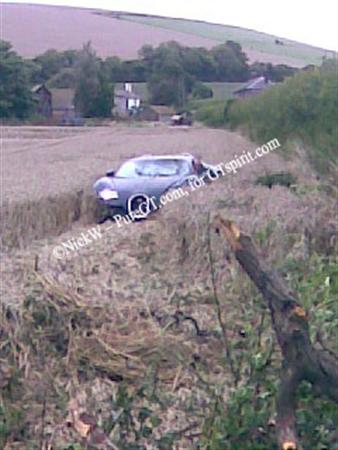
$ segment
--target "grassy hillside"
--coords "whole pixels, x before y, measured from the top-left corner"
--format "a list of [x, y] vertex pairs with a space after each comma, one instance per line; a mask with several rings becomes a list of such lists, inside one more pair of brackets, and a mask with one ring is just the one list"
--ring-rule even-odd
[[193, 47], [199, 46], [209, 48], [215, 45], [217, 41], [184, 33], [167, 30], [121, 20], [109, 16], [96, 9], [75, 8], [71, 7], [23, 4], [9, 4], [3, 3], [1, 7], [2, 17], [2, 39], [9, 41], [13, 44], [15, 50], [24, 57], [33, 57], [49, 49], [53, 48], [60, 51], [70, 49], [81, 49], [84, 43], [90, 41], [100, 57], [117, 56], [123, 59], [131, 59], [136, 58], [140, 47], [146, 43], [156, 46], [163, 42], [174, 40], [182, 44]]
[[251, 59], [266, 62], [281, 63], [285, 63], [296, 66], [301, 66], [309, 64], [319, 64], [323, 56], [328, 53], [326, 50], [299, 43], [286, 39], [282, 39], [283, 45], [275, 45], [276, 36], [274, 36], [256, 31], [238, 27], [189, 20], [129, 14], [124, 14], [118, 17], [133, 22], [151, 26], [155, 28], [162, 28], [173, 31], [177, 31], [221, 42], [228, 40], [233, 40], [240, 43]]
[[241, 44], [251, 61], [271, 62], [275, 64], [283, 63], [294, 66], [303, 66], [311, 63], [319, 64], [324, 55], [331, 52], [282, 38], [284, 45], [276, 45], [274, 36], [238, 27], [181, 19], [158, 17], [125, 13], [110, 12], [94, 9], [75, 8], [71, 7], [24, 4], [9, 4], [3, 3], [1, 7], [3, 20], [2, 27], [2, 39], [10, 41], [18, 53], [26, 57], [33, 57], [51, 48], [62, 51], [70, 48], [79, 49], [87, 41], [91, 41], [99, 56], [105, 57], [115, 55], [127, 60], [137, 57], [138, 50], [146, 43], [157, 47], [160, 43], [173, 40], [190, 47], [203, 47], [210, 48], [227, 40], [233, 40]]

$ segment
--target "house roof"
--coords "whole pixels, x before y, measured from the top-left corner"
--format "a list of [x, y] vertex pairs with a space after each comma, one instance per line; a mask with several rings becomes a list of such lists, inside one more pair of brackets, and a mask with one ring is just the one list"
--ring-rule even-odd
[[44, 84], [38, 84], [36, 85], [31, 88], [31, 92], [33, 93], [37, 93], [40, 91], [38, 90], [45, 89], [47, 91], [49, 91]]
[[114, 95], [116, 96], [114, 97], [121, 97], [131, 99], [140, 99], [140, 96], [133, 92], [131, 92], [123, 90], [117, 90]]
[[265, 78], [264, 76], [260, 76], [251, 80], [242, 88], [234, 92], [235, 94], [247, 91], [259, 90], [263, 90], [267, 87], [272, 85], [273, 83]]
[[74, 107], [74, 102], [75, 90], [73, 89], [65, 88], [61, 89], [51, 89], [53, 110], [58, 110], [73, 109]]

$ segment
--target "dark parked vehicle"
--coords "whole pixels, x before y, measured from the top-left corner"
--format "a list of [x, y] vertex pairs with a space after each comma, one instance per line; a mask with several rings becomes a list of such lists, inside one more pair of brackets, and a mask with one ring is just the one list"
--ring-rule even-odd
[[191, 112], [189, 111], [182, 111], [177, 113], [171, 117], [171, 124], [177, 126], [182, 125], [186, 125], [191, 126], [193, 123], [193, 117]]
[[[133, 218], [140, 219], [147, 217], [152, 211], [154, 203], [158, 203], [163, 195], [168, 191], [189, 184], [189, 179], [203, 176], [212, 166], [206, 164], [189, 154], [177, 155], [159, 156], [147, 155], [127, 160], [116, 172], [110, 171], [103, 177], [97, 180], [93, 188], [103, 212], [100, 222], [113, 217], [114, 213], [118, 211], [132, 216]], [[140, 205], [146, 203], [148, 206], [145, 211], [143, 207], [141, 212]]]

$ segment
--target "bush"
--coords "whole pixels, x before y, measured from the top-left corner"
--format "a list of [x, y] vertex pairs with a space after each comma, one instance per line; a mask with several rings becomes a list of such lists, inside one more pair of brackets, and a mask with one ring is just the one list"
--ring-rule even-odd
[[193, 88], [192, 93], [193, 98], [198, 99], [205, 99], [213, 97], [213, 92], [211, 88], [200, 82], [197, 82]]
[[309, 147], [309, 157], [319, 170], [327, 169], [330, 163], [335, 161], [338, 138], [338, 129], [336, 125], [338, 105], [338, 93], [337, 64], [333, 62], [327, 62], [323, 66], [312, 71], [299, 73], [293, 77], [288, 79], [284, 83], [275, 86], [258, 96], [246, 100], [234, 102], [227, 115], [232, 129], [244, 125], [254, 140], [265, 141], [273, 137], [277, 137], [281, 140], [299, 139]]
[[269, 187], [270, 188], [275, 185], [279, 185], [287, 187], [289, 187], [292, 185], [296, 184], [296, 179], [291, 173], [287, 172], [281, 172], [279, 173], [273, 173], [261, 176], [257, 178], [256, 183], [257, 184]]
[[[249, 353], [241, 361], [248, 365], [247, 372], [249, 376], [245, 383], [239, 386], [231, 392], [226, 405], [216, 400], [212, 414], [206, 418], [204, 438], [202, 448], [216, 450], [278, 450], [275, 440], [275, 409], [274, 400], [278, 386], [278, 370], [273, 369], [273, 362], [272, 353], [273, 343], [268, 340], [264, 344], [260, 343], [258, 353]], [[283, 265], [293, 288], [300, 293], [302, 301], [311, 316], [311, 336], [314, 341], [319, 329], [324, 341], [330, 342], [329, 351], [334, 351], [335, 333], [338, 317], [332, 306], [337, 293], [338, 286], [334, 281], [337, 275], [335, 258], [325, 258], [315, 253], [310, 258], [301, 262], [289, 257]], [[298, 397], [297, 424], [304, 448], [316, 450], [329, 449], [336, 449], [335, 426], [337, 419], [337, 410], [334, 403], [317, 397], [312, 391], [309, 384], [304, 383], [300, 386]], [[254, 345], [255, 340], [259, 334], [259, 330], [252, 330], [246, 334], [245, 350]]]
[[215, 127], [220, 127], [224, 125], [224, 117], [225, 105], [224, 101], [219, 101], [215, 100], [207, 101], [204, 100], [202, 103], [197, 106], [197, 110], [195, 114], [196, 121], [201, 121], [207, 125]]
[[274, 86], [257, 96], [238, 100], [231, 100], [223, 106], [218, 102], [208, 103], [197, 110], [197, 118], [208, 125], [219, 126], [229, 125], [231, 129], [241, 128], [247, 130], [252, 140], [259, 142], [264, 142], [276, 137], [281, 141], [288, 142], [301, 141], [307, 149], [310, 161], [321, 172], [325, 172], [337, 163], [337, 156], [338, 128], [336, 124], [338, 107], [338, 90], [337, 63], [333, 61], [327, 61], [319, 68], [301, 72], [281, 83]]

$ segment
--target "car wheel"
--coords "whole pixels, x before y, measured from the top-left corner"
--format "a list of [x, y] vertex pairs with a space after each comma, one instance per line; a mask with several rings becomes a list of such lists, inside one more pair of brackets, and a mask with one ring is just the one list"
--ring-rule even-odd
[[149, 216], [152, 211], [150, 198], [145, 194], [137, 194], [137, 195], [130, 197], [128, 201], [128, 213], [132, 220], [137, 221], [144, 220]]
[[114, 213], [115, 211], [106, 205], [99, 203], [96, 205], [95, 218], [97, 224], [102, 224], [106, 222], [108, 220], [113, 220]]

